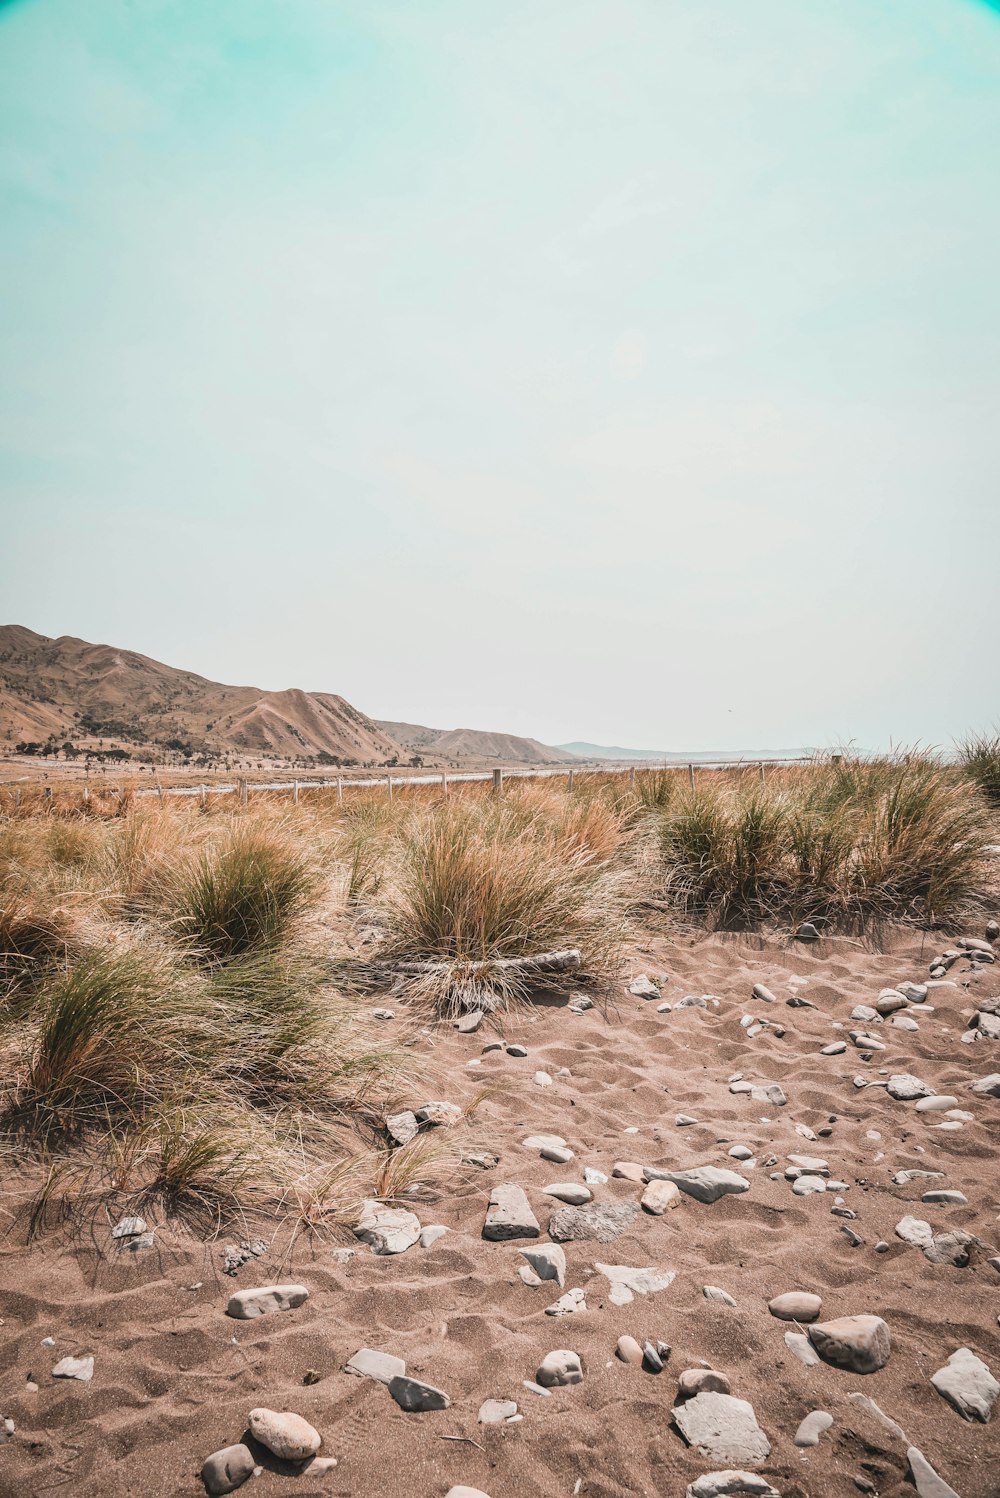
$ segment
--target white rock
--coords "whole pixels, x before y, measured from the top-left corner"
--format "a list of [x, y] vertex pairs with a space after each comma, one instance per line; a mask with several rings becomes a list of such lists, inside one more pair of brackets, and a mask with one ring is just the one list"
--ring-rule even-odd
[[321, 1435], [310, 1424], [297, 1414], [290, 1412], [276, 1412], [263, 1406], [250, 1410], [248, 1425], [251, 1435], [276, 1456], [283, 1460], [300, 1461], [316, 1454], [322, 1443]]
[[933, 1231], [929, 1222], [911, 1215], [907, 1215], [897, 1223], [895, 1230], [896, 1236], [911, 1245], [923, 1249], [929, 1247], [933, 1240]]
[[797, 1332], [786, 1332], [784, 1336], [785, 1343], [788, 1348], [805, 1367], [813, 1367], [819, 1364], [820, 1360], [808, 1339], [804, 1334]]
[[574, 1288], [567, 1291], [557, 1302], [545, 1308], [545, 1314], [552, 1316], [562, 1316], [586, 1311], [585, 1292], [580, 1288]]
[[124, 1217], [111, 1229], [111, 1238], [118, 1239], [145, 1234], [147, 1230], [147, 1225], [144, 1219], [138, 1216]]
[[497, 1186], [492, 1190], [486, 1219], [483, 1230], [483, 1237], [489, 1240], [500, 1241], [518, 1238], [537, 1238], [540, 1234], [539, 1224], [532, 1211], [526, 1195], [522, 1188], [514, 1184], [506, 1183]]
[[647, 1179], [663, 1179], [672, 1181], [685, 1193], [704, 1203], [713, 1203], [725, 1194], [746, 1192], [750, 1187], [750, 1182], [743, 1176], [731, 1170], [709, 1165], [676, 1172], [661, 1171], [652, 1167], [646, 1167]]
[[821, 1312], [822, 1302], [818, 1295], [808, 1292], [790, 1291], [777, 1296], [768, 1301], [768, 1308], [771, 1314], [780, 1320], [808, 1323], [815, 1321]]
[[801, 1422], [794, 1437], [794, 1444], [799, 1447], [814, 1447], [818, 1445], [821, 1435], [833, 1425], [833, 1418], [829, 1413], [819, 1410], [811, 1411]]
[[540, 1134], [527, 1137], [522, 1142], [522, 1146], [528, 1149], [540, 1151], [547, 1149], [560, 1150], [567, 1148], [567, 1143], [562, 1137], [552, 1134]]
[[443, 1391], [431, 1385], [405, 1375], [399, 1375], [391, 1380], [388, 1386], [389, 1392], [397, 1404], [403, 1409], [409, 1412], [424, 1412], [444, 1409], [450, 1406], [450, 1397]]
[[488, 1424], [496, 1424], [504, 1422], [517, 1413], [518, 1407], [515, 1401], [491, 1399], [484, 1402], [479, 1409], [478, 1418], [479, 1423]]
[[911, 1074], [892, 1074], [888, 1079], [887, 1088], [889, 1095], [898, 1100], [910, 1100], [933, 1095], [933, 1090], [930, 1086]]
[[419, 1243], [422, 1248], [427, 1249], [449, 1232], [448, 1226], [440, 1224], [431, 1224], [422, 1228], [419, 1237]]
[[753, 1408], [748, 1402], [730, 1395], [712, 1392], [704, 1392], [672, 1409], [674, 1421], [686, 1441], [708, 1459], [729, 1462], [753, 1462], [765, 1460], [770, 1451], [770, 1443], [758, 1424]]
[[540, 1150], [541, 1157], [553, 1163], [568, 1164], [574, 1159], [574, 1152], [567, 1147], [555, 1147], [547, 1146]]
[[549, 1073], [543, 1070], [537, 1070], [533, 1077], [533, 1082], [540, 1087], [547, 1087], [553, 1085], [553, 1079]]
[[611, 1287], [609, 1297], [611, 1303], [620, 1306], [631, 1302], [635, 1294], [645, 1295], [656, 1293], [668, 1287], [676, 1276], [676, 1271], [657, 1269], [653, 1267], [635, 1268], [627, 1266], [598, 1263], [594, 1267], [609, 1280]]
[[566, 1263], [565, 1252], [561, 1246], [553, 1243], [518, 1249], [540, 1281], [555, 1280], [561, 1289], [565, 1284]]
[[917, 1448], [910, 1446], [907, 1450], [907, 1458], [913, 1478], [918, 1498], [959, 1498], [958, 1494], [940, 1477]]
[[490, 1498], [482, 1490], [464, 1485], [452, 1486], [446, 1495], [446, 1498]]
[[51, 1370], [51, 1376], [55, 1378], [69, 1378], [84, 1382], [88, 1382], [92, 1379], [94, 1370], [94, 1356], [79, 1357], [67, 1356], [60, 1360]]
[[821, 1176], [805, 1174], [793, 1181], [792, 1189], [794, 1194], [802, 1196], [823, 1193], [827, 1190], [825, 1181]]
[[915, 1108], [916, 1113], [937, 1112], [945, 1112], [957, 1106], [958, 1100], [955, 1096], [941, 1095], [921, 1097], [916, 1103]]
[[355, 1376], [369, 1378], [387, 1385], [396, 1377], [405, 1375], [406, 1365], [404, 1360], [388, 1353], [362, 1348], [350, 1358], [344, 1367], [344, 1371]]
[[824, 1323], [815, 1323], [808, 1327], [808, 1339], [824, 1361], [857, 1373], [871, 1373], [883, 1367], [889, 1359], [891, 1348], [889, 1328], [881, 1318], [871, 1315], [842, 1316]]
[[660, 999], [660, 990], [656, 983], [652, 982], [646, 975], [640, 975], [633, 979], [628, 986], [628, 991], [631, 995], [649, 1000]]
[[418, 1241], [421, 1229], [419, 1220], [414, 1213], [404, 1209], [392, 1208], [373, 1199], [363, 1202], [361, 1217], [353, 1230], [356, 1237], [369, 1244], [377, 1255], [392, 1255], [404, 1252]]
[[703, 1287], [703, 1294], [706, 1299], [730, 1307], [736, 1307], [737, 1302], [731, 1294], [718, 1286], [707, 1285]]
[[963, 1418], [988, 1423], [1000, 1393], [1000, 1384], [993, 1376], [988, 1366], [967, 1347], [961, 1347], [949, 1357], [947, 1365], [932, 1375], [931, 1382], [940, 1394], [949, 1401]]
[[582, 1205], [592, 1200], [592, 1194], [588, 1187], [581, 1184], [572, 1182], [555, 1182], [542, 1187], [543, 1194], [573, 1205]]
[[687, 1486], [685, 1498], [722, 1498], [726, 1495], [747, 1495], [751, 1498], [781, 1498], [780, 1493], [761, 1476], [740, 1470], [729, 1469], [724, 1471], [705, 1473]]
[[571, 1350], [563, 1349], [556, 1349], [546, 1355], [536, 1371], [536, 1382], [543, 1388], [574, 1385], [583, 1381], [583, 1371], [579, 1355]]
[[598, 1185], [607, 1184], [608, 1176], [598, 1169], [591, 1167], [584, 1167], [584, 1179], [587, 1184], [592, 1185]]
[[251, 1320], [270, 1313], [289, 1310], [300, 1305], [308, 1298], [309, 1292], [305, 1286], [298, 1284], [283, 1284], [244, 1289], [236, 1292], [229, 1297], [226, 1314], [236, 1319]]
[[652, 1215], [661, 1215], [666, 1211], [679, 1205], [681, 1198], [678, 1186], [672, 1181], [654, 1179], [647, 1184], [640, 1199], [641, 1206]]

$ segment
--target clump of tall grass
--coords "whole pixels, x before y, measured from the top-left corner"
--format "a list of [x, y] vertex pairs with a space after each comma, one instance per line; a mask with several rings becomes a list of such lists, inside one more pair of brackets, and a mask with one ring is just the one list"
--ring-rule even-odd
[[833, 926], [861, 928], [870, 923], [896, 920], [933, 925], [956, 917], [980, 895], [985, 874], [984, 847], [990, 839], [989, 814], [973, 783], [930, 758], [911, 755], [895, 759], [818, 764], [772, 777], [767, 786], [749, 785], [740, 777], [717, 777], [677, 797], [658, 824], [665, 890], [683, 910], [722, 926], [743, 926], [810, 919]]
[[959, 744], [959, 760], [966, 774], [977, 783], [984, 795], [993, 806], [1000, 806], [1000, 733], [971, 736]]
[[214, 961], [225, 961], [248, 953], [274, 951], [286, 941], [318, 892], [316, 876], [308, 857], [282, 828], [261, 826], [249, 821], [234, 824], [219, 844], [205, 848], [173, 872], [165, 902], [174, 936], [192, 951]]
[[445, 1015], [472, 1008], [499, 1009], [525, 997], [532, 983], [523, 973], [498, 966], [498, 960], [536, 956], [558, 948], [580, 947], [585, 970], [596, 977], [606, 972], [617, 935], [613, 876], [608, 872], [612, 848], [608, 818], [585, 806], [564, 811], [513, 796], [502, 799], [455, 799], [413, 818], [401, 835], [391, 891], [379, 910], [386, 934], [381, 956], [396, 964], [425, 967], [408, 981], [409, 992]]
[[42, 900], [30, 890], [11, 888], [0, 897], [0, 1000], [6, 987], [26, 979], [36, 978], [50, 966], [66, 957], [71, 941], [71, 927], [67, 913]]

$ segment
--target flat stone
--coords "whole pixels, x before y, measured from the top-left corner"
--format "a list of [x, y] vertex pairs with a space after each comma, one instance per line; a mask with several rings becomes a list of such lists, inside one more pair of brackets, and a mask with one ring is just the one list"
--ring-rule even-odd
[[977, 1094], [987, 1096], [1000, 1097], [1000, 1073], [994, 1073], [985, 1076], [973, 1084], [972, 1091]]
[[418, 1122], [441, 1127], [448, 1127], [460, 1121], [463, 1116], [462, 1109], [456, 1104], [447, 1101], [433, 1100], [426, 1103], [414, 1112]]
[[493, 1187], [482, 1235], [486, 1240], [503, 1241], [520, 1238], [536, 1238], [540, 1236], [540, 1227], [522, 1188], [515, 1184], [507, 1183]]
[[832, 1056], [842, 1054], [847, 1050], [847, 1043], [844, 1041], [835, 1041], [822, 1048], [820, 1054], [824, 1056]]
[[770, 1443], [758, 1424], [753, 1408], [748, 1402], [730, 1395], [712, 1392], [704, 1392], [672, 1409], [674, 1421], [686, 1442], [709, 1460], [750, 1463], [763, 1460], [770, 1454]]
[[522, 1146], [527, 1149], [541, 1151], [548, 1149], [567, 1149], [567, 1141], [561, 1137], [553, 1134], [540, 1134], [529, 1136], [522, 1141]]
[[429, 1248], [449, 1232], [448, 1226], [440, 1224], [429, 1224], [421, 1229], [418, 1242], [423, 1249]]
[[450, 1404], [450, 1398], [445, 1392], [431, 1385], [405, 1375], [397, 1375], [388, 1384], [389, 1393], [401, 1408], [409, 1412], [423, 1412], [446, 1409]]
[[736, 1307], [737, 1302], [730, 1293], [719, 1287], [710, 1285], [707, 1285], [703, 1287], [703, 1295], [707, 1300], [730, 1307]]
[[706, 1204], [713, 1203], [726, 1194], [746, 1192], [750, 1187], [750, 1182], [739, 1173], [720, 1167], [706, 1165], [677, 1172], [662, 1171], [656, 1170], [655, 1177], [648, 1174], [651, 1168], [647, 1167], [647, 1179], [657, 1178], [674, 1182], [682, 1192]]
[[943, 1179], [943, 1172], [937, 1171], [928, 1171], [920, 1169], [908, 1169], [896, 1173], [893, 1177], [894, 1184], [903, 1185], [914, 1179]]
[[923, 1249], [929, 1246], [933, 1241], [933, 1231], [929, 1222], [911, 1215], [907, 1215], [902, 1218], [895, 1228], [896, 1236], [911, 1245]]
[[760, 983], [755, 983], [752, 989], [752, 997], [757, 1000], [768, 1003], [776, 1003], [777, 1001], [775, 996], [768, 987]]
[[872, 1373], [883, 1367], [889, 1359], [891, 1348], [890, 1330], [882, 1318], [871, 1315], [842, 1316], [824, 1323], [815, 1323], [808, 1328], [808, 1338], [824, 1362], [861, 1374]]
[[517, 1058], [526, 1058], [528, 1054], [528, 1050], [526, 1046], [517, 1043], [507, 1045], [506, 1051], [509, 1056]]
[[564, 1164], [570, 1163], [574, 1158], [574, 1151], [567, 1147], [553, 1147], [549, 1146], [542, 1148], [539, 1152], [542, 1158], [553, 1163]]
[[829, 1413], [819, 1410], [810, 1412], [801, 1422], [794, 1437], [794, 1444], [799, 1447], [814, 1447], [818, 1445], [822, 1434], [832, 1426], [833, 1418]]
[[482, 1490], [464, 1485], [458, 1485], [450, 1488], [444, 1498], [489, 1498], [489, 1495], [483, 1492]]
[[355, 1236], [370, 1245], [377, 1255], [394, 1255], [403, 1252], [418, 1241], [421, 1228], [419, 1220], [413, 1212], [388, 1206], [371, 1198], [364, 1202], [360, 1219], [353, 1229]]
[[550, 1238], [558, 1242], [586, 1240], [605, 1243], [612, 1241], [628, 1229], [639, 1214], [639, 1204], [635, 1202], [612, 1202], [608, 1203], [592, 1203], [579, 1207], [567, 1206], [556, 1212], [549, 1220], [548, 1229]]
[[820, 1359], [805, 1334], [797, 1332], [785, 1332], [784, 1339], [786, 1346], [801, 1363], [808, 1368], [819, 1365]]
[[478, 1422], [484, 1424], [498, 1424], [510, 1419], [519, 1412], [517, 1404], [511, 1400], [503, 1400], [491, 1399], [484, 1402], [481, 1406], [478, 1413]]
[[213, 1495], [228, 1494], [243, 1484], [254, 1473], [255, 1459], [247, 1445], [239, 1443], [219, 1450], [206, 1459], [201, 1470], [201, 1477], [208, 1494]]
[[817, 1175], [803, 1174], [793, 1181], [792, 1188], [794, 1194], [802, 1196], [823, 1193], [827, 1190], [826, 1180]]
[[959, 1190], [933, 1189], [922, 1193], [921, 1202], [928, 1204], [953, 1205], [968, 1205], [968, 1198]]
[[584, 1179], [587, 1184], [592, 1185], [598, 1184], [600, 1185], [607, 1184], [608, 1177], [604, 1172], [592, 1167], [584, 1167]]
[[622, 1335], [618, 1340], [616, 1347], [616, 1356], [622, 1361], [637, 1366], [642, 1364], [644, 1354], [642, 1347], [636, 1339], [628, 1335]]
[[695, 1397], [700, 1393], [711, 1392], [726, 1394], [731, 1392], [730, 1380], [725, 1374], [711, 1368], [690, 1368], [682, 1371], [679, 1376], [677, 1396], [679, 1402]]
[[483, 1010], [476, 1009], [466, 1013], [457, 1020], [456, 1027], [459, 1033], [473, 1033], [478, 1030], [484, 1017]]
[[934, 1095], [919, 1099], [915, 1106], [916, 1113], [939, 1112], [946, 1112], [958, 1106], [958, 1097], [946, 1095]]
[[628, 991], [631, 995], [649, 1000], [660, 999], [661, 991], [657, 984], [653, 982], [645, 975], [640, 975], [633, 979], [628, 986]]
[[580, 1288], [573, 1288], [560, 1297], [558, 1301], [545, 1308], [545, 1314], [551, 1316], [560, 1316], [579, 1313], [587, 1310], [584, 1291]]
[[888, 1079], [887, 1088], [889, 1095], [898, 1100], [912, 1100], [933, 1095], [933, 1090], [930, 1086], [911, 1074], [892, 1074]]
[[618, 1161], [613, 1164], [612, 1174], [614, 1178], [625, 1179], [641, 1184], [647, 1179], [643, 1166], [635, 1162]]
[[748, 1146], [742, 1145], [734, 1145], [728, 1152], [729, 1156], [739, 1161], [747, 1161], [754, 1158], [753, 1152]]
[[854, 1020], [866, 1023], [875, 1021], [878, 1017], [878, 1010], [868, 1005], [858, 1004], [852, 1011], [850, 1017]]
[[583, 1371], [579, 1355], [571, 1350], [563, 1349], [555, 1349], [544, 1357], [536, 1372], [535, 1380], [543, 1388], [575, 1385], [583, 1381]]
[[672, 1181], [654, 1179], [647, 1184], [640, 1200], [641, 1208], [653, 1215], [662, 1215], [665, 1211], [679, 1206], [681, 1195], [678, 1186]]
[[722, 1498], [726, 1495], [748, 1495], [752, 1498], [781, 1498], [781, 1494], [762, 1477], [745, 1471], [731, 1469], [723, 1471], [705, 1473], [688, 1485], [685, 1494], [685, 1498]]
[[404, 1145], [412, 1141], [418, 1132], [419, 1126], [415, 1113], [409, 1110], [405, 1110], [386, 1117], [385, 1126], [392, 1139], [399, 1145]]
[[353, 1355], [344, 1366], [344, 1372], [355, 1376], [369, 1378], [387, 1385], [395, 1378], [405, 1375], [406, 1365], [403, 1359], [387, 1353], [364, 1348]]
[[923, 1249], [924, 1254], [930, 1263], [966, 1268], [970, 1261], [968, 1247], [974, 1240], [972, 1235], [957, 1228], [951, 1232], [935, 1235], [931, 1244]]
[[592, 1200], [592, 1193], [587, 1187], [579, 1183], [571, 1182], [555, 1182], [542, 1187], [543, 1194], [575, 1206], [583, 1205]]
[[290, 1461], [301, 1461], [315, 1455], [322, 1443], [321, 1435], [303, 1418], [293, 1412], [277, 1412], [265, 1407], [258, 1407], [250, 1411], [248, 1424], [251, 1436], [280, 1459]]
[[541, 1069], [534, 1072], [533, 1081], [536, 1086], [543, 1087], [547, 1087], [553, 1085], [553, 1077], [546, 1071]]
[[941, 1478], [918, 1449], [912, 1446], [907, 1448], [907, 1459], [917, 1492], [919, 1498], [959, 1498], [958, 1494]]
[[68, 1378], [83, 1382], [88, 1382], [92, 1379], [94, 1370], [94, 1356], [79, 1357], [66, 1356], [57, 1363], [51, 1370], [51, 1376], [55, 1378]]
[[635, 1294], [644, 1295], [656, 1293], [668, 1287], [676, 1277], [676, 1271], [657, 1269], [653, 1267], [637, 1268], [619, 1265], [609, 1265], [597, 1262], [594, 1267], [609, 1280], [611, 1287], [609, 1297], [610, 1303], [619, 1306], [631, 1303]]
[[768, 1301], [768, 1308], [772, 1316], [782, 1320], [803, 1323], [811, 1323], [818, 1319], [822, 1306], [821, 1297], [811, 1292], [790, 1291], [780, 1294]]
[[534, 1276], [534, 1283], [545, 1281], [555, 1281], [561, 1289], [565, 1283], [566, 1261], [564, 1250], [558, 1244], [550, 1243], [517, 1250], [527, 1262], [526, 1266], [530, 1274]]
[[902, 992], [891, 990], [882, 994], [876, 1002], [875, 1008], [878, 1014], [885, 1017], [904, 1009], [908, 1007], [910, 1001]]
[[789, 1163], [807, 1173], [813, 1174], [826, 1175], [829, 1169], [828, 1163], [824, 1158], [798, 1154], [789, 1154], [787, 1158]]
[[236, 1319], [249, 1320], [274, 1312], [289, 1310], [300, 1305], [308, 1298], [309, 1290], [301, 1284], [281, 1284], [240, 1290], [229, 1297], [226, 1314]]
[[145, 1234], [147, 1230], [147, 1225], [144, 1219], [138, 1216], [123, 1217], [111, 1230], [111, 1238], [120, 1239]]
[[931, 1376], [931, 1383], [944, 1398], [948, 1400], [963, 1418], [988, 1423], [1000, 1393], [1000, 1386], [987, 1365], [967, 1347], [961, 1347], [949, 1357], [947, 1365]]

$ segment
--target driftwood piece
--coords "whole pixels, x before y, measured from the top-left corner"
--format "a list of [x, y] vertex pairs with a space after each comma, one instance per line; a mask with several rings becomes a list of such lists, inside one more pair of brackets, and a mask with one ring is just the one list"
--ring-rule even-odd
[[456, 978], [465, 979], [505, 973], [519, 973], [527, 976], [580, 969], [582, 959], [580, 949], [570, 948], [529, 956], [468, 961], [455, 960], [433, 961], [415, 961], [391, 964], [395, 971], [403, 974], [420, 975], [453, 974]]

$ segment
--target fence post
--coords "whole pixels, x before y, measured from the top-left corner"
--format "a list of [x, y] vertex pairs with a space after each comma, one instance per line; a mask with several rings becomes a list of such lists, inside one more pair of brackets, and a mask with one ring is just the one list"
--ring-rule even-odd
[[631, 788], [635, 788], [636, 778], [636, 771], [634, 766], [629, 768], [629, 784]]
[[337, 789], [337, 794], [338, 804], [341, 804], [343, 800], [343, 786], [342, 777], [338, 776], [336, 781]]
[[571, 767], [568, 772], [568, 778], [567, 791], [572, 793], [574, 786], [574, 771]]
[[246, 806], [248, 803], [248, 783], [246, 779], [239, 779], [239, 790], [240, 804]]
[[492, 771], [493, 777], [493, 789], [496, 794], [502, 794], [502, 768], [496, 767]]
[[86, 806], [89, 802], [89, 785], [85, 782], [83, 790], [83, 801]]
[[205, 807], [207, 798], [206, 793], [206, 787], [203, 782], [200, 787], [200, 803], [203, 808]]
[[299, 784], [297, 780], [293, 780], [293, 804], [298, 806], [299, 800]]
[[695, 787], [695, 773], [694, 764], [691, 762], [688, 766], [689, 774], [690, 786], [693, 791]]
[[164, 794], [162, 784], [159, 782], [157, 782], [157, 792], [159, 800], [162, 804]]
[[392, 778], [390, 773], [387, 777], [388, 800], [391, 802], [393, 798]]
[[442, 772], [441, 779], [444, 799], [448, 797], [448, 778], [446, 772]]
[[760, 781], [762, 785], [766, 784], [765, 769], [764, 761], [760, 761], [759, 767]]
[[53, 794], [51, 787], [45, 787], [44, 789], [43, 796], [47, 809], [51, 809]]
[[20, 787], [14, 787], [14, 803], [15, 809], [19, 808], [21, 800], [21, 791]]

